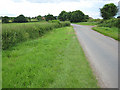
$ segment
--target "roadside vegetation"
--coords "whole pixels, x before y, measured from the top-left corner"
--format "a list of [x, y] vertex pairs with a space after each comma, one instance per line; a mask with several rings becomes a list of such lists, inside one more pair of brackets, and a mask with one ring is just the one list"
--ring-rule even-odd
[[3, 43], [2, 48], [5, 49], [6, 49], [10, 47], [15, 45], [17, 43], [28, 40], [29, 39], [33, 39], [37, 38], [41, 36], [47, 32], [54, 29], [54, 28], [58, 28], [66, 26], [69, 26], [70, 24], [71, 23], [67, 21], [65, 22], [60, 22], [58, 21], [57, 23], [51, 22], [52, 23], [47, 22], [43, 22], [39, 23], [41, 22], [29, 23], [20, 23], [4, 24], [2, 26], [2, 45]]
[[120, 40], [119, 35], [120, 35], [119, 32], [120, 24], [119, 23], [119, 19], [118, 19], [112, 18], [114, 19], [105, 20], [101, 20], [97, 25], [97, 27], [93, 27], [92, 29], [101, 33], [112, 38], [116, 40]]
[[84, 25], [97, 25], [97, 23], [95, 22], [78, 22], [80, 23], [75, 23], [73, 24]]
[[114, 27], [111, 28], [107, 27], [93, 27], [92, 29], [105, 35], [106, 36], [108, 36], [116, 40], [120, 40], [118, 37], [118, 28]]
[[3, 80], [2, 84], [3, 88], [98, 88], [97, 81], [93, 74], [88, 62], [80, 45], [75, 35], [74, 31], [72, 27], [64, 27], [62, 28], [54, 29], [43, 36], [39, 38], [16, 44], [15, 46], [3, 51], [2, 54], [3, 63], [2, 70]]

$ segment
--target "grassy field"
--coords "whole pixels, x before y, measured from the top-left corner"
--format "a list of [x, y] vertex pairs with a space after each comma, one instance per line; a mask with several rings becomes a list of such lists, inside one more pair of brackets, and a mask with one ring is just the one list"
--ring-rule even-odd
[[97, 23], [95, 22], [78, 22], [80, 23], [75, 23], [73, 24], [84, 25], [97, 25]]
[[47, 33], [43, 36], [34, 40], [30, 40], [25, 42], [19, 43], [13, 47], [12, 47], [7, 50], [3, 50], [2, 53], [2, 70], [3, 80], [2, 84], [3, 88], [95, 88], [100, 87], [97, 85], [97, 81], [94, 76], [88, 62], [80, 45], [75, 35], [74, 31], [72, 27], [63, 27], [65, 28], [61, 28], [55, 29]]
[[92, 29], [103, 34], [112, 38], [116, 40], [119, 40], [118, 35], [118, 28], [114, 27], [108, 28], [110, 27], [93, 27]]

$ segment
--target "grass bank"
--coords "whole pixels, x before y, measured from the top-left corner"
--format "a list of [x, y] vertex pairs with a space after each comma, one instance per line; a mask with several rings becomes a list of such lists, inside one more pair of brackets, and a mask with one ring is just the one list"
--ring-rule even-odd
[[[120, 40], [118, 37], [118, 28], [116, 27], [110, 27], [112, 28], [106, 27], [93, 27], [92, 29], [103, 34], [103, 35], [108, 36], [116, 40]], [[120, 34], [119, 33], [119, 35], [120, 35]]]
[[7, 50], [3, 50], [2, 61], [3, 59], [2, 66], [2, 76], [3, 81], [2, 84], [3, 88], [96, 88], [98, 87], [97, 82], [97, 81], [94, 76], [88, 62], [80, 45], [74, 33], [74, 31], [72, 27], [66, 27], [62, 28], [54, 29], [40, 38], [35, 39], [20, 43], [19, 43], [13, 47], [12, 47]]
[[97, 22], [81, 22], [77, 23], [73, 23], [75, 24], [82, 25], [97, 25]]

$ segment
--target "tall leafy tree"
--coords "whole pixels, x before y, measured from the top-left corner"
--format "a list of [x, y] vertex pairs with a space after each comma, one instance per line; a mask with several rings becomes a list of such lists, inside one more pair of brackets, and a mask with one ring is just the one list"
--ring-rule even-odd
[[62, 17], [63, 21], [69, 20], [68, 19], [68, 14], [69, 13], [65, 12]]
[[67, 17], [68, 20], [70, 21], [72, 13], [73, 12], [68, 12]]
[[61, 21], [65, 21], [65, 17], [63, 17], [63, 14], [65, 16], [64, 13], [65, 15], [66, 11], [63, 11], [59, 14], [58, 19]]
[[9, 21], [9, 17], [8, 16], [4, 16], [3, 18], [2, 16], [2, 22], [4, 23], [8, 23]]
[[40, 15], [38, 15], [37, 18], [38, 21], [41, 21], [42, 20], [42, 16]]
[[89, 16], [87, 15], [84, 16], [84, 21], [86, 22], [89, 18]]
[[26, 17], [25, 16], [21, 14], [22, 15], [17, 16], [19, 17], [14, 18], [14, 22], [20, 23], [27, 22], [28, 22]]
[[62, 11], [59, 15], [58, 18], [60, 21], [70, 20], [68, 21], [74, 22], [78, 22], [87, 21], [88, 18], [89, 20], [89, 16], [84, 14], [82, 11], [78, 10], [71, 12]]
[[100, 9], [101, 15], [103, 18], [104, 19], [108, 19], [112, 18], [117, 14], [118, 10], [116, 5], [112, 3], [108, 4], [106, 4], [103, 6], [104, 7]]
[[70, 21], [73, 22], [80, 22], [84, 21], [84, 16], [85, 16], [83, 12], [79, 10], [75, 10], [77, 11], [73, 11], [71, 17]]
[[45, 15], [45, 17], [46, 21], [53, 20], [55, 20], [57, 18], [55, 17], [51, 14], [47, 14], [49, 15]]

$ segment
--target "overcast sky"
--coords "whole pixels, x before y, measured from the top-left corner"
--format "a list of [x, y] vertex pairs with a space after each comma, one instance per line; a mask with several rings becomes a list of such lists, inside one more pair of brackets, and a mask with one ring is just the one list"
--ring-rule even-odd
[[113, 3], [118, 6], [118, 1], [120, 1], [120, 0], [1, 0], [0, 5], [0, 16], [17, 16], [21, 14], [25, 15], [26, 16], [34, 17], [39, 15], [43, 15], [42, 16], [49, 14], [48, 13], [55, 15], [53, 16], [58, 16], [61, 11], [64, 10], [68, 12], [69, 11], [81, 10], [82, 11], [87, 15], [89, 15], [91, 17], [96, 18], [100, 18], [100, 15], [99, 8], [103, 7], [104, 5], [109, 3]]

